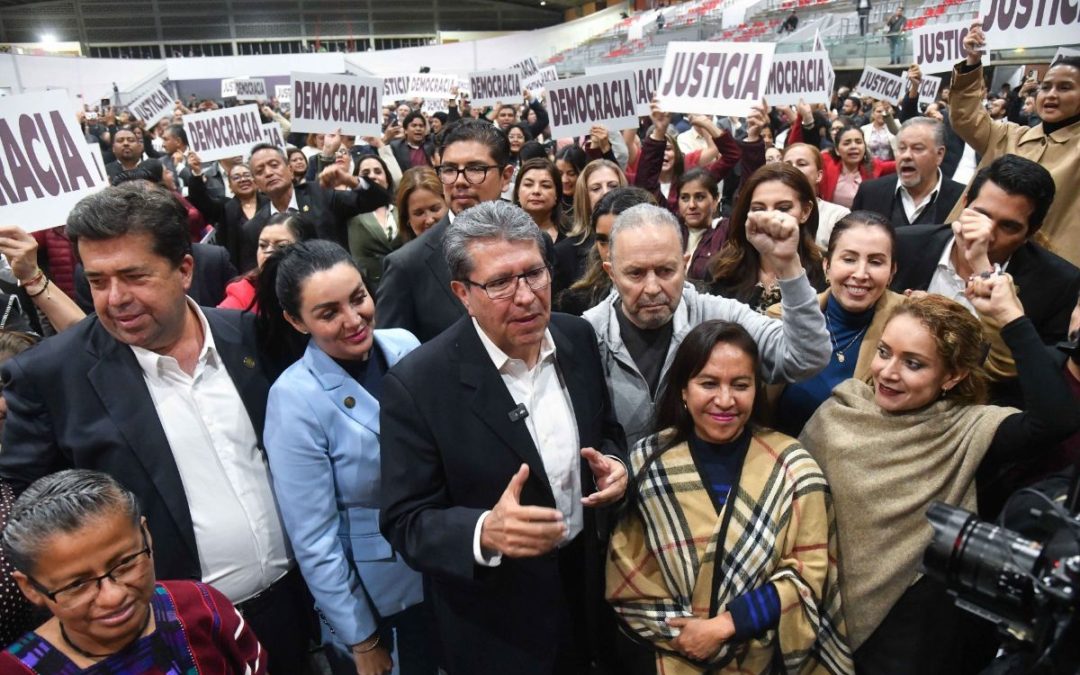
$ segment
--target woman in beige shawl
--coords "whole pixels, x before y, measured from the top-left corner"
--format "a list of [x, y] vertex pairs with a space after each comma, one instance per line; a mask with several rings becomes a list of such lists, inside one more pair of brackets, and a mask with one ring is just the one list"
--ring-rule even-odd
[[742, 326], [709, 320], [688, 333], [674, 357], [657, 408], [657, 433], [641, 440], [630, 455], [635, 489], [611, 539], [606, 581], [608, 599], [621, 621], [624, 633], [645, 646], [637, 658], [622, 664], [622, 673], [658, 672], [667, 675], [714, 673], [770, 674], [775, 672], [836, 674], [853, 672], [840, 611], [833, 520], [828, 488], [816, 463], [794, 439], [756, 425], [755, 409], [761, 405], [757, 346]]
[[886, 675], [919, 671], [921, 675], [964, 672], [950, 659], [967, 657], [957, 641], [955, 607], [943, 589], [919, 574], [918, 565], [932, 534], [924, 511], [934, 499], [975, 511], [976, 505], [975, 474], [985, 456], [1022, 458], [1068, 437], [1080, 424], [1077, 407], [1063, 378], [1019, 303], [1010, 276], [999, 274], [971, 279], [965, 294], [978, 311], [1002, 326], [1001, 335], [1015, 359], [1027, 412], [985, 404], [987, 385], [982, 363], [986, 354], [985, 335], [978, 319], [958, 303], [936, 294], [907, 298], [892, 313], [882, 333], [870, 369], [870, 383], [852, 378], [840, 384], [807, 424], [800, 439], [821, 466], [834, 496], [840, 546], [841, 587], [848, 635], [858, 672]]

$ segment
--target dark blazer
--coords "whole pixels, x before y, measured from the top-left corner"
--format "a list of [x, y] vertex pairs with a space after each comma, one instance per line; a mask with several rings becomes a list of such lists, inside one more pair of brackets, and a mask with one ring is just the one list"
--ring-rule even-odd
[[[167, 579], [202, 578], [187, 497], [166, 436], [133, 351], [107, 332], [94, 315], [5, 363], [0, 370], [9, 411], [3, 432], [3, 450], [0, 454], [0, 476], [18, 493], [41, 476], [66, 468], [88, 468], [109, 473], [138, 496], [154, 541], [156, 576]], [[257, 361], [253, 315], [233, 311], [204, 309], [214, 340], [254, 426], [260, 445], [269, 385]]]
[[[393, 239], [388, 238], [387, 233], [378, 222], [373, 213], [366, 213], [353, 217], [348, 223], [349, 250], [354, 259], [360, 267], [368, 291], [373, 294], [377, 293], [382, 275], [382, 262], [384, 257], [403, 245], [400, 228]], [[397, 215], [391, 212], [388, 217], [392, 219]]]
[[[1044, 343], [1051, 345], [1066, 339], [1070, 317], [1080, 290], [1080, 268], [1028, 240], [1014, 253], [1007, 267], [1018, 289], [1018, 297]], [[907, 289], [927, 290], [945, 246], [951, 242], [953, 235], [950, 225], [919, 225], [901, 229], [898, 233], [895, 255], [897, 270], [891, 288], [900, 293]]]
[[[326, 189], [314, 183], [304, 183], [293, 187], [298, 208], [313, 224], [317, 237], [335, 242], [348, 250], [347, 221], [361, 212], [368, 212], [391, 203], [391, 197], [387, 190], [369, 181], [365, 181], [368, 187], [351, 190]], [[270, 217], [270, 204], [268, 200], [242, 227], [242, 248], [240, 252], [240, 272], [245, 273], [256, 267], [256, 252], [259, 233]]]
[[423, 235], [383, 258], [381, 279], [377, 299], [380, 328], [403, 328], [414, 334], [422, 343], [430, 341], [465, 314], [465, 308], [450, 288], [450, 275], [443, 251], [443, 240], [450, 223], [448, 214]]
[[[241, 203], [236, 197], [229, 198], [215, 196], [208, 189], [207, 183], [199, 177], [193, 177], [188, 186], [188, 199], [203, 215], [205, 219], [215, 227], [214, 242], [228, 251], [230, 262], [234, 268], [239, 269], [241, 252], [243, 247], [243, 226], [248, 220]], [[257, 212], [268, 203], [268, 198], [261, 193], [256, 193]]]
[[[503, 558], [497, 567], [478, 566], [473, 557], [474, 528], [482, 512], [493, 508], [523, 461], [531, 472], [521, 494], [522, 505], [556, 506], [540, 455], [522, 418], [512, 422], [507, 414], [516, 406], [469, 318], [464, 317], [439, 336], [402, 359], [384, 378], [380, 417], [382, 497], [380, 529], [410, 566], [430, 576], [429, 593], [443, 647], [444, 665], [449, 673], [549, 675], [554, 671], [560, 629], [565, 631], [568, 607], [559, 574], [559, 556], [554, 553], [535, 558]], [[575, 415], [581, 445], [624, 458], [623, 436], [610, 404], [594, 332], [583, 319], [555, 313], [549, 326]], [[586, 586], [581, 601], [598, 617], [602, 599], [602, 566], [605, 548], [597, 523], [605, 513], [586, 508], [584, 514], [585, 567], [576, 578]], [[581, 462], [582, 495], [595, 491], [591, 470]], [[595, 624], [577, 634], [587, 641], [596, 639]]]
[[[216, 307], [224, 300], [226, 286], [238, 276], [236, 269], [229, 260], [228, 252], [222, 246], [197, 243], [191, 245], [194, 265], [191, 286], [186, 294], [202, 307]], [[90, 313], [95, 311], [90, 287], [81, 263], [77, 263], [74, 276], [77, 303], [85, 312]]]
[[[398, 139], [390, 142], [390, 147], [402, 173], [413, 167], [410, 156], [411, 149], [404, 139]], [[433, 164], [432, 158], [434, 151], [434, 143], [429, 140], [425, 140], [422, 144], [422, 148], [428, 161], [428, 166]]]
[[894, 174], [864, 182], [860, 185], [854, 198], [851, 211], [869, 210], [880, 214], [891, 221], [895, 228], [899, 228], [913, 225], [936, 224], [945, 222], [952, 208], [960, 198], [965, 189], [965, 185], [952, 180], [943, 174], [942, 185], [934, 200], [923, 209], [914, 222], [908, 220], [901, 198], [897, 193], [898, 176]]

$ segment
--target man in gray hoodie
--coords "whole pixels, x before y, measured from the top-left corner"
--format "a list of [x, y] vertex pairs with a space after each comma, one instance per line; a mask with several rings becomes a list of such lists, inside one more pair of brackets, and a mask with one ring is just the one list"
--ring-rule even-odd
[[758, 343], [764, 379], [768, 382], [791, 382], [810, 377], [825, 367], [831, 354], [830, 339], [814, 288], [810, 286], [797, 252], [799, 225], [794, 216], [776, 211], [752, 213], [747, 221], [747, 237], [780, 283], [784, 319], [770, 319], [735, 300], [699, 293], [685, 279], [688, 256], [684, 251], [678, 222], [668, 210], [645, 204], [630, 208], [617, 217], [610, 234], [610, 256], [604, 267], [613, 281], [612, 295], [583, 315], [596, 331], [601, 357], [615, 412], [625, 431], [629, 446], [651, 433], [656, 394], [677, 349], [688, 332], [703, 321], [717, 319], [740, 323]]

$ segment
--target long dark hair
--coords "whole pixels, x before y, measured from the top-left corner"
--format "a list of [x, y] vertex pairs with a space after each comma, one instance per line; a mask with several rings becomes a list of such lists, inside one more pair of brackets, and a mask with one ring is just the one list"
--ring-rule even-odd
[[805, 208], [810, 208], [810, 214], [800, 226], [800, 237], [798, 252], [801, 263], [813, 285], [816, 279], [823, 285], [822, 255], [814, 240], [818, 226], [818, 209], [814, 188], [804, 174], [793, 166], [782, 163], [771, 163], [763, 166], [753, 173], [742, 188], [731, 215], [727, 239], [720, 251], [711, 262], [709, 270], [714, 281], [732, 287], [732, 297], [747, 298], [758, 282], [761, 260], [757, 251], [749, 242], [746, 235], [746, 222], [757, 187], [765, 183], [777, 181], [791, 188]]

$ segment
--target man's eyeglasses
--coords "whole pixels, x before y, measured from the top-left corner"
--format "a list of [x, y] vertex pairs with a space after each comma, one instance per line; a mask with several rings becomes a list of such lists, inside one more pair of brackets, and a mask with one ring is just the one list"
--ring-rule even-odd
[[140, 526], [143, 548], [137, 552], [123, 558], [103, 575], [79, 580], [51, 592], [27, 573], [27, 579], [34, 588], [55, 603], [66, 609], [76, 609], [89, 604], [98, 596], [103, 580], [108, 579], [114, 584], [132, 586], [136, 585], [144, 579], [152, 553], [145, 528]]
[[465, 283], [483, 289], [489, 298], [493, 300], [504, 299], [512, 297], [516, 294], [519, 280], [524, 280], [533, 291], [538, 291], [548, 287], [551, 282], [551, 272], [549, 267], [545, 265], [527, 271], [521, 274], [498, 278], [483, 284], [466, 279]]
[[496, 170], [500, 168], [496, 165], [470, 165], [463, 168], [459, 168], [451, 165], [441, 165], [434, 168], [437, 174], [444, 185], [453, 185], [457, 180], [459, 175], [464, 174], [466, 182], [471, 185], [481, 184], [485, 179], [490, 170]]

